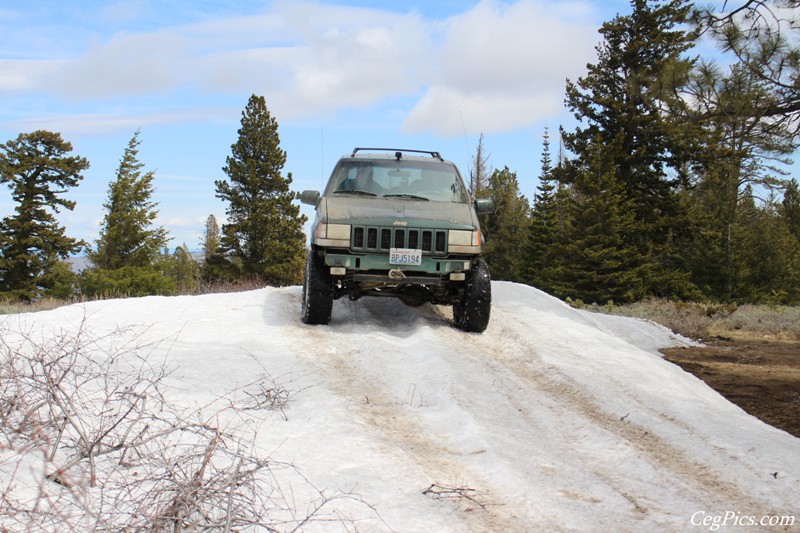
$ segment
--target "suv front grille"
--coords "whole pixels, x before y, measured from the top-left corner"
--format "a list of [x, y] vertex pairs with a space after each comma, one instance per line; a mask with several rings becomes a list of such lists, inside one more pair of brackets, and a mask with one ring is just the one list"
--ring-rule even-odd
[[424, 255], [446, 255], [447, 249], [447, 230], [407, 228], [353, 226], [351, 233], [351, 250], [357, 252], [371, 251], [376, 252], [384, 251], [388, 253], [390, 248], [400, 248], [421, 249]]

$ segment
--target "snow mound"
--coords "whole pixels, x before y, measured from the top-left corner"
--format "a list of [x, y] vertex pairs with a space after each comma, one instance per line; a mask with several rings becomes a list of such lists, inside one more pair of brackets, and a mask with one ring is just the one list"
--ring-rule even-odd
[[276, 459], [297, 465], [315, 487], [355, 493], [375, 511], [353, 518], [360, 531], [627, 531], [686, 530], [733, 510], [739, 517], [794, 515], [800, 502], [800, 441], [744, 413], [693, 376], [661, 358], [657, 349], [690, 343], [655, 323], [576, 310], [532, 287], [494, 281], [492, 319], [485, 334], [467, 334], [452, 327], [450, 309], [430, 306], [412, 309], [393, 299], [336, 300], [330, 326], [305, 326], [299, 321], [301, 288], [264, 289], [247, 293], [134, 299], [87, 303], [35, 314], [7, 316], [0, 321], [5, 336], [21, 331], [46, 336], [76, 330], [84, 323], [96, 334], [118, 331], [154, 340], [151, 357], [166, 359], [174, 367], [172, 397], [185, 405], [203, 405], [232, 393], [265, 371], [292, 393], [284, 412], [263, 414], [252, 436], [257, 447]]

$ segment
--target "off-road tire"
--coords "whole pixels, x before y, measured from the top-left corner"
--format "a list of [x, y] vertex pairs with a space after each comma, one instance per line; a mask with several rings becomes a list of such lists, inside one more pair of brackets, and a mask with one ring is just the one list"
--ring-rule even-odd
[[453, 310], [454, 324], [457, 328], [469, 332], [482, 333], [487, 327], [490, 319], [491, 299], [491, 280], [488, 266], [484, 260], [477, 259], [469, 276], [466, 281], [466, 286], [461, 300], [453, 303]]
[[333, 287], [331, 277], [324, 264], [316, 251], [312, 249], [308, 255], [305, 271], [301, 307], [301, 319], [304, 324], [323, 325], [330, 323], [333, 303]]

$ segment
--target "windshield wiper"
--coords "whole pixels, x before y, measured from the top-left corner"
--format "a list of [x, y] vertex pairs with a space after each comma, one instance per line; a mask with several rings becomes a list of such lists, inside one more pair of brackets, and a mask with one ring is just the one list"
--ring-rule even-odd
[[376, 194], [368, 191], [358, 190], [337, 190], [332, 192], [334, 193], [332, 194], [351, 194], [376, 197], [378, 195]]
[[398, 198], [418, 200], [429, 201], [429, 199], [421, 196], [409, 194], [385, 194], [387, 195], [383, 195], [383, 197], [390, 198]]

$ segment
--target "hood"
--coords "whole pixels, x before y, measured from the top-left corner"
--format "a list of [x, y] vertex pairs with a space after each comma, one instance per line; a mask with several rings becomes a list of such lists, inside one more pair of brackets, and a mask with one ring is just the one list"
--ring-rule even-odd
[[323, 197], [320, 204], [320, 215], [330, 223], [358, 225], [391, 226], [402, 220], [410, 227], [448, 229], [473, 229], [478, 227], [477, 218], [473, 216], [472, 204], [410, 200], [393, 198]]

